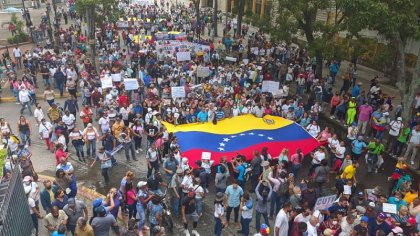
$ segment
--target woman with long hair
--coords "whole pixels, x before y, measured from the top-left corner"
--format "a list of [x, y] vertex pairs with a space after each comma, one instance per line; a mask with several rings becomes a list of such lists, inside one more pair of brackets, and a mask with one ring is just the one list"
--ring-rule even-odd
[[223, 203], [224, 199], [224, 193], [222, 192], [218, 192], [217, 191], [216, 196], [214, 203], [214, 220], [215, 218], [214, 235], [216, 236], [220, 236], [222, 235], [223, 225], [225, 225], [226, 224], [223, 219], [225, 219], [223, 217], [225, 208]]
[[[255, 190], [256, 196], [258, 200], [257, 199], [256, 210], [256, 231], [259, 232], [261, 226], [260, 222], [261, 214], [264, 218], [265, 224], [269, 225], [268, 214], [268, 202], [270, 201], [272, 193], [273, 193], [271, 184], [265, 181], [261, 180], [260, 181]], [[268, 186], [269, 190], [267, 192], [267, 188]]]
[[21, 144], [30, 146], [31, 144], [31, 140], [30, 136], [32, 132], [31, 126], [29, 121], [23, 116], [20, 116], [20, 118], [18, 122], [17, 123]]

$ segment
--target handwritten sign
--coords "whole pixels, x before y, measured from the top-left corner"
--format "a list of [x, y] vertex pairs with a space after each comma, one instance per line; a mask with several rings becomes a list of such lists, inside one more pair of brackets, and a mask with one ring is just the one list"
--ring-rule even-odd
[[202, 154], [201, 159], [208, 160], [212, 159], [211, 158], [211, 152], [202, 152]]
[[130, 90], [135, 90], [139, 88], [139, 85], [137, 79], [133, 78], [135, 79], [124, 79], [124, 82], [125, 90], [129, 91]]
[[394, 214], [397, 214], [397, 208], [396, 204], [383, 203], [382, 208], [383, 212]]
[[250, 50], [251, 53], [255, 55], [258, 55], [259, 50], [258, 47], [251, 47]]
[[111, 74], [112, 81], [115, 82], [120, 82], [121, 80], [121, 74]]
[[209, 67], [204, 67], [200, 66], [198, 67], [197, 68], [197, 77], [202, 77], [200, 78], [207, 77], [210, 75], [210, 71]]
[[117, 21], [116, 23], [117, 27], [117, 28], [121, 29], [130, 27], [129, 26], [129, 23], [126, 21]]
[[112, 77], [108, 75], [105, 75], [103, 79], [101, 79], [101, 86], [103, 89], [108, 88], [112, 88], [113, 86]]
[[226, 56], [225, 60], [228, 61], [232, 62], [236, 62], [237, 60], [237, 58]]
[[324, 210], [328, 208], [333, 204], [337, 197], [335, 196], [337, 195], [331, 195], [327, 196], [318, 198], [316, 202], [313, 210], [315, 211], [318, 210]]
[[172, 98], [184, 98], [186, 96], [185, 89], [183, 86], [180, 86], [176, 87], [171, 87], [171, 92]]
[[176, 57], [177, 57], [177, 61], [190, 61], [191, 59], [191, 53], [189, 52], [177, 52]]
[[262, 92], [269, 92], [273, 94], [277, 94], [279, 89], [279, 82], [271, 81], [263, 81], [262, 84]]

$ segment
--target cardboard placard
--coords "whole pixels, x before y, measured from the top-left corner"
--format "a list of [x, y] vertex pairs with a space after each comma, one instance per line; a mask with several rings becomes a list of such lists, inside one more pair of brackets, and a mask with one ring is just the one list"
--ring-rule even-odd
[[200, 78], [208, 77], [210, 74], [210, 68], [208, 67], [199, 66], [198, 68], [197, 66], [197, 77], [202, 77]]
[[176, 87], [171, 87], [171, 94], [172, 98], [184, 98], [186, 96], [185, 89], [183, 86], [180, 86]]
[[205, 159], [210, 160], [211, 158], [211, 152], [202, 152], [201, 159]]
[[383, 202], [382, 208], [383, 212], [394, 214], [397, 214], [397, 206], [396, 204], [384, 203]]
[[179, 61], [190, 61], [191, 59], [191, 53], [189, 52], [177, 52], [176, 57], [178, 62]]
[[323, 197], [318, 198], [316, 202], [313, 210], [315, 211], [318, 210], [324, 210], [328, 208], [333, 204], [336, 199], [337, 198], [335, 194], [333, 195], [331, 195]]
[[279, 89], [279, 82], [271, 81], [263, 81], [262, 84], [262, 90], [260, 91], [265, 92], [269, 92], [273, 94], [277, 94]]
[[113, 84], [112, 77], [108, 75], [105, 75], [101, 80], [101, 86], [103, 89], [108, 88], [112, 88], [113, 86]]
[[115, 82], [120, 82], [121, 80], [121, 74], [120, 73], [118, 74], [111, 74], [112, 81]]
[[135, 90], [139, 88], [139, 85], [137, 79], [129, 78], [131, 79], [124, 79], [124, 82], [125, 90], [129, 91], [130, 90]]
[[236, 62], [237, 60], [237, 58], [231, 57], [226, 56], [225, 60], [228, 61], [232, 62]]

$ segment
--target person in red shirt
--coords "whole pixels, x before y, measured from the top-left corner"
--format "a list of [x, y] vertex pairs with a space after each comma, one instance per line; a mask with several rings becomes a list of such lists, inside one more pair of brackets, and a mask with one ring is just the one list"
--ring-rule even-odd
[[119, 97], [118, 100], [118, 104], [120, 108], [125, 106], [128, 107], [129, 105], [128, 97], [125, 91], [123, 91]]
[[60, 143], [56, 145], [56, 150], [55, 154], [56, 164], [54, 165], [58, 165], [60, 163], [60, 159], [63, 158], [65, 158], [67, 161], [68, 156], [69, 158], [70, 153], [64, 151], [64, 147], [63, 144]]

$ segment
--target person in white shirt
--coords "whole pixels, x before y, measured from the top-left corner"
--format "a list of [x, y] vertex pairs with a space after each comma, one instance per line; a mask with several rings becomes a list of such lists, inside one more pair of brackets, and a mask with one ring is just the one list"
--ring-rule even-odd
[[34, 111], [34, 117], [37, 124], [35, 125], [39, 126], [41, 122], [41, 121], [44, 117], [44, 114], [40, 104], [38, 103], [36, 103], [36, 107]]
[[341, 141], [339, 145], [337, 145], [334, 151], [333, 151], [335, 155], [335, 157], [341, 160], [343, 160], [346, 149], [344, 141]]
[[223, 227], [226, 223], [224, 220], [223, 216], [224, 214], [224, 205], [223, 203], [224, 199], [224, 195], [222, 192], [218, 192], [217, 194], [216, 192], [216, 197], [214, 203], [214, 216], [216, 223], [215, 221], [214, 234], [216, 236], [221, 236], [222, 234]]
[[391, 122], [390, 122], [389, 126], [390, 126], [389, 132], [389, 136], [386, 144], [386, 148], [389, 150], [391, 149], [395, 142], [396, 142], [401, 130], [402, 130], [404, 126], [401, 117], [398, 117], [397, 119]]
[[420, 125], [417, 125], [411, 132], [410, 137], [408, 140], [408, 145], [404, 157], [407, 161], [410, 154], [411, 154], [411, 159], [410, 157], [411, 165], [414, 165], [414, 160], [416, 156], [418, 148], [420, 147]]
[[104, 134], [107, 133], [110, 129], [110, 121], [108, 116], [108, 112], [104, 112], [103, 116], [99, 119], [98, 123], [99, 125], [99, 129], [103, 135]]
[[255, 204], [252, 199], [248, 193], [244, 193], [241, 198], [241, 201], [239, 209], [240, 209], [241, 213], [241, 218], [240, 222], [242, 227], [240, 232], [238, 233], [242, 233], [244, 235], [249, 235], [249, 226], [252, 219], [253, 209], [253, 204]]
[[72, 114], [67, 110], [66, 109], [64, 116], [63, 114], [62, 120], [67, 127], [70, 132], [75, 126], [75, 121], [76, 119], [73, 114]]
[[17, 64], [18, 69], [21, 69], [22, 67], [21, 54], [21, 50], [16, 46], [13, 50], [13, 54], [18, 63]]
[[30, 102], [31, 101], [31, 97], [28, 90], [24, 87], [21, 87], [21, 90], [19, 92], [19, 100], [22, 106], [20, 110], [20, 114], [22, 115], [25, 109], [26, 107], [31, 115], [33, 115]]
[[277, 215], [275, 221], [274, 236], [279, 236], [288, 235], [289, 227], [289, 220], [288, 213], [290, 213], [292, 209], [292, 206], [290, 202], [285, 202], [287, 203], [284, 203], [282, 208]]
[[41, 139], [45, 140], [48, 150], [54, 151], [54, 144], [51, 140], [50, 135], [53, 131], [53, 127], [51, 123], [45, 120], [47, 119], [43, 118], [39, 126], [39, 132]]
[[320, 131], [320, 127], [318, 126], [316, 121], [314, 121], [316, 120], [312, 121], [312, 123], [307, 126], [306, 129], [311, 136], [315, 138], [317, 137]]
[[319, 221], [318, 217], [317, 217], [313, 215], [312, 215], [308, 223], [307, 224], [307, 236], [316, 236], [318, 235], [317, 230], [317, 225]]

